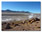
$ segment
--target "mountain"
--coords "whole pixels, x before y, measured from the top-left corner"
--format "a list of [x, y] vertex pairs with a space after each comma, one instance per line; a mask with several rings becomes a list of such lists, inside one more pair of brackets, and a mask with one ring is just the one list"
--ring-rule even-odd
[[26, 12], [24, 11], [13, 11], [8, 9], [6, 10], [2, 10], [2, 12], [13, 12], [18, 13], [16, 12], [21, 13], [31, 13], [27, 11]]

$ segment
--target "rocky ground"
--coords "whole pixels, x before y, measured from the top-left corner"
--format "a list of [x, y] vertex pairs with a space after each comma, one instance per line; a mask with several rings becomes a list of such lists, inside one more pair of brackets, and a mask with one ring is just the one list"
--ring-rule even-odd
[[41, 29], [41, 23], [40, 19], [36, 18], [35, 19], [33, 18], [29, 20], [28, 19], [24, 21], [20, 20], [22, 21], [16, 21], [6, 22], [2, 22], [2, 31], [40, 31]]

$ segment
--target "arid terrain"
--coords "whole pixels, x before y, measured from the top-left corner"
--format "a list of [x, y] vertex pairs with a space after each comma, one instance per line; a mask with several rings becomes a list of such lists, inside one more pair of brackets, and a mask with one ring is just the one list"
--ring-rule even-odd
[[33, 18], [29, 20], [28, 19], [24, 21], [17, 21], [13, 20], [15, 21], [6, 22], [2, 22], [2, 31], [40, 31], [41, 29], [41, 23], [40, 19], [36, 18]]
[[18, 12], [20, 13], [16, 12], [17, 13], [13, 12], [15, 13], [11, 12], [7, 11], [9, 12], [2, 12], [2, 31], [40, 31], [41, 29], [41, 15], [38, 13], [39, 14], [35, 13], [28, 13], [22, 12], [24, 13], [20, 12], [22, 13]]

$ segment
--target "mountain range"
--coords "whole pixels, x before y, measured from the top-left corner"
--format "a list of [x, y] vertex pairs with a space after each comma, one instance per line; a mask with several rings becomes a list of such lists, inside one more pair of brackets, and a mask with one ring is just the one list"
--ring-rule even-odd
[[2, 10], [2, 12], [15, 12], [18, 13], [16, 12], [21, 13], [31, 13], [28, 11], [13, 11], [8, 9], [6, 10]]

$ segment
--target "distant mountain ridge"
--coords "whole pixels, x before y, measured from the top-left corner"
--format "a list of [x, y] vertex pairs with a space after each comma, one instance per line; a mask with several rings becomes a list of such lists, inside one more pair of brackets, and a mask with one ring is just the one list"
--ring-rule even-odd
[[31, 13], [27, 11], [14, 11], [10, 10], [6, 9], [8, 10], [2, 10], [2, 12], [15, 12], [18, 13], [16, 12], [21, 13]]

